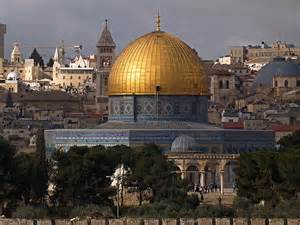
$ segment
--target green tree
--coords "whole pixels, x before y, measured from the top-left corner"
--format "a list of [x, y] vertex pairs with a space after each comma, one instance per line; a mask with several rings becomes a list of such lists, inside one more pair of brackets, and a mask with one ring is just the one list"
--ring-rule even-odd
[[[134, 149], [135, 159], [135, 163], [131, 170], [132, 171], [128, 179], [128, 186], [135, 188], [138, 193], [140, 206], [144, 200], [149, 200], [152, 202], [164, 200], [168, 200], [177, 201], [178, 203], [183, 201], [186, 196], [186, 187], [185, 183], [178, 178], [176, 173], [176, 169], [173, 163], [169, 162], [156, 145], [146, 145], [140, 148]], [[145, 192], [147, 193], [145, 196]]]
[[300, 172], [299, 174], [300, 168], [300, 149], [296, 150], [289, 150], [279, 153], [277, 159], [278, 165], [281, 177], [283, 177], [284, 181], [279, 187], [281, 192], [281, 194], [284, 199], [290, 199], [299, 197], [297, 196], [300, 191]]
[[7, 209], [9, 208], [16, 203], [16, 199], [15, 192], [16, 189], [13, 175], [15, 170], [14, 158], [16, 153], [15, 149], [11, 146], [10, 146], [8, 142], [1, 137], [0, 138], [0, 149], [1, 151], [0, 158], [0, 209], [2, 210], [2, 214], [8, 215]]
[[274, 207], [279, 200], [280, 196], [279, 185], [284, 181], [280, 175], [278, 166], [277, 162], [276, 153], [269, 151], [258, 151], [260, 152], [246, 153], [241, 154], [236, 170], [237, 174], [237, 180], [238, 196], [250, 199], [253, 203], [258, 203], [263, 200], [269, 203]]
[[53, 58], [50, 58], [47, 64], [47, 67], [53, 67], [54, 62]]
[[254, 203], [258, 203], [263, 200], [270, 205], [274, 207], [282, 201], [295, 199], [300, 190], [300, 176], [299, 172], [300, 166], [300, 150], [285, 150], [277, 152], [268, 151], [247, 153], [241, 154], [236, 170], [237, 176], [237, 180], [238, 194], [240, 197], [244, 197], [250, 200]]
[[44, 130], [40, 129], [39, 129], [36, 136], [36, 151], [34, 157], [34, 162], [32, 174], [34, 181], [32, 184], [33, 194], [35, 196], [32, 196], [35, 203], [38, 204], [44, 203], [46, 195], [47, 195], [48, 183], [48, 164], [46, 159], [45, 146], [44, 134]]
[[75, 206], [91, 204], [102, 205], [111, 205], [112, 203], [110, 197], [114, 194], [114, 190], [110, 186], [110, 180], [107, 176], [111, 176], [115, 168], [115, 163], [111, 161], [108, 151], [103, 147], [99, 146], [94, 148], [82, 147], [72, 147], [68, 152], [56, 151], [52, 157], [52, 169], [51, 182], [55, 185], [55, 189], [53, 199], [58, 205], [70, 205]]
[[8, 91], [6, 96], [6, 100], [5, 104], [6, 102], [6, 107], [9, 108], [15, 107], [14, 106], [14, 105], [12, 97], [11, 91]]
[[300, 131], [295, 131], [293, 134], [289, 135], [286, 136], [280, 139], [278, 143], [280, 145], [280, 149], [282, 150], [286, 150], [291, 148], [296, 149], [300, 149]]

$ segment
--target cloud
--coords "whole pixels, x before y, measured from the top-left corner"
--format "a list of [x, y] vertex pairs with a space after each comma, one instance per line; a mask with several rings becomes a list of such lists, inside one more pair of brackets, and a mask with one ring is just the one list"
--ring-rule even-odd
[[300, 30], [298, 24], [300, 20], [300, 0], [294, 0], [215, 0], [126, 0], [33, 0], [0, 0], [0, 22], [8, 24], [8, 33], [6, 37], [7, 56], [10, 50], [8, 46], [16, 40], [27, 46], [42, 45], [54, 45], [64, 38], [66, 43], [82, 44], [84, 48], [84, 53], [89, 54], [95, 52], [95, 47], [101, 27], [101, 23], [107, 18], [109, 19], [113, 35], [119, 51], [139, 35], [152, 31], [155, 26], [154, 19], [158, 6], [162, 17], [162, 28], [167, 31], [180, 37], [192, 47], [196, 49], [203, 58], [211, 58], [226, 54], [228, 45], [247, 44], [247, 42], [258, 43], [264, 40], [270, 42], [279, 39], [299, 45]]

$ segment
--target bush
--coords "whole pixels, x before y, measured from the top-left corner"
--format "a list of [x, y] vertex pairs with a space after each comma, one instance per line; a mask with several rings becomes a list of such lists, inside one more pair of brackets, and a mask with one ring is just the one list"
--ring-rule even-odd
[[200, 205], [194, 212], [193, 217], [203, 218], [204, 217], [233, 217], [234, 215], [234, 210], [231, 208], [224, 206], [203, 205]]
[[109, 207], [101, 207], [97, 205], [90, 204], [90, 205], [74, 207], [76, 208], [72, 209], [69, 216], [72, 217], [77, 217], [84, 218], [88, 216], [91, 217], [96, 218], [100, 217], [103, 218], [110, 218], [114, 217], [114, 214], [111, 208]]
[[249, 199], [241, 197], [235, 197], [233, 204], [233, 207], [235, 211], [236, 216], [243, 217], [250, 217], [252, 215], [253, 209], [254, 207], [252, 203]]
[[194, 195], [187, 196], [185, 200], [185, 205], [187, 209], [195, 209], [199, 206], [200, 202], [198, 196], [199, 195], [192, 194]]
[[195, 197], [190, 197], [188, 201], [190, 205], [189, 207], [187, 203], [179, 205], [171, 201], [163, 201], [155, 203], [140, 206], [140, 207], [128, 209], [122, 216], [134, 217], [149, 218], [186, 218], [209, 217], [234, 217], [234, 210], [231, 208], [223, 206], [199, 205], [197, 208], [197, 202]]
[[49, 213], [48, 209], [44, 207], [23, 206], [22, 206], [16, 208], [15, 212], [13, 212], [12, 217], [14, 218], [31, 219], [37, 219], [35, 218], [42, 219], [47, 218]]

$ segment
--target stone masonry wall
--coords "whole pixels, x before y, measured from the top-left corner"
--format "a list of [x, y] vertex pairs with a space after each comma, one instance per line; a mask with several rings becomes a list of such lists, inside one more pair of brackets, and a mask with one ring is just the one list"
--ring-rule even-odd
[[196, 219], [188, 218], [172, 219], [174, 218], [156, 219], [150, 219], [128, 218], [122, 218], [120, 219], [102, 219], [80, 220], [75, 219], [67, 220], [37, 220], [15, 219], [0, 219], [0, 225], [300, 225], [300, 219], [290, 219], [274, 218], [272, 219], [254, 218], [249, 219], [245, 218], [200, 218]]

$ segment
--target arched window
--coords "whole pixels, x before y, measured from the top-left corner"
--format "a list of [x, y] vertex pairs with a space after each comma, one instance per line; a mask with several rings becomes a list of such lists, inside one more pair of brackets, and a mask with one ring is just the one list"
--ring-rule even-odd
[[276, 79], [275, 83], [275, 87], [278, 87], [278, 81]]
[[286, 87], [287, 89], [288, 85], [288, 80], [285, 80], [284, 83], [284, 87]]
[[219, 88], [222, 89], [223, 87], [223, 81], [221, 81], [223, 80], [219, 81]]
[[192, 185], [199, 184], [199, 171], [197, 167], [193, 165], [190, 165], [186, 170], [186, 174], [188, 181], [188, 183]]
[[229, 81], [227, 79], [226, 84], [226, 89], [229, 89]]

